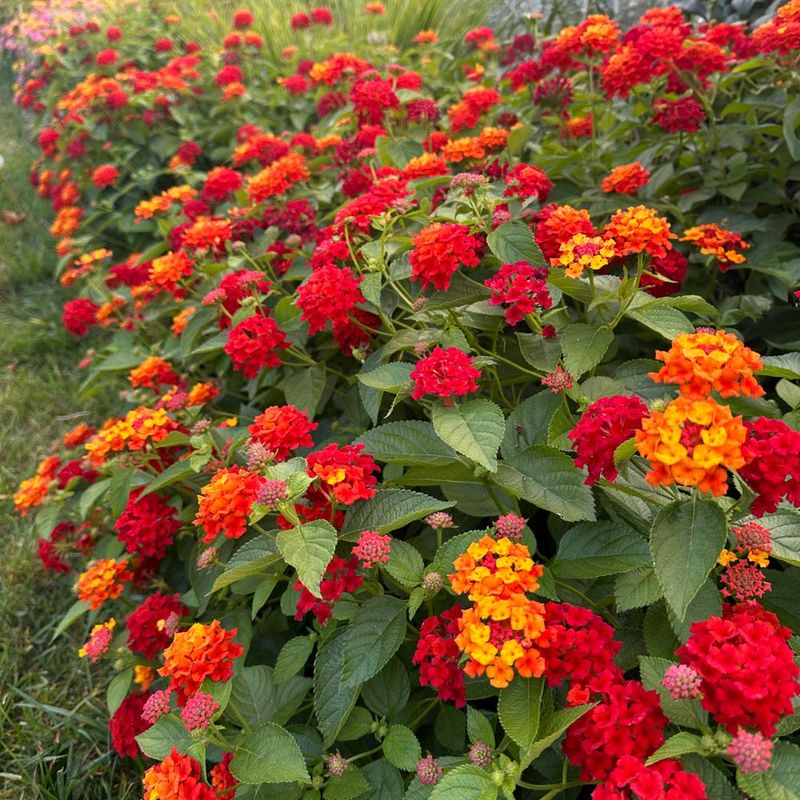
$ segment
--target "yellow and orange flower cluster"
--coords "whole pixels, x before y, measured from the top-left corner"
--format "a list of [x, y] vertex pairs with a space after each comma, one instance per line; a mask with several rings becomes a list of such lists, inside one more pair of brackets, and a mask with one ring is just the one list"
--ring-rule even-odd
[[716, 496], [724, 495], [727, 490], [727, 469], [736, 470], [744, 466], [747, 460], [742, 448], [748, 434], [740, 416], [734, 417], [729, 407], [720, 405], [711, 398], [691, 398], [682, 396], [671, 401], [663, 411], [654, 411], [642, 421], [642, 429], [636, 432], [636, 443], [639, 453], [649, 460], [651, 468], [645, 479], [654, 486], [669, 486], [675, 483], [685, 486], [695, 486]]
[[577, 233], [561, 244], [559, 248], [560, 253], [558, 257], [551, 260], [552, 265], [564, 267], [566, 276], [576, 278], [582, 275], [585, 269], [596, 271], [606, 266], [615, 255], [615, 241], [598, 236], [588, 236], [583, 233]]
[[76, 586], [76, 591], [79, 600], [88, 603], [90, 609], [96, 610], [101, 607], [106, 600], [115, 599], [121, 595], [125, 583], [133, 577], [133, 573], [128, 569], [128, 560], [100, 559], [90, 564], [84, 572], [80, 574]]
[[157, 213], [163, 213], [169, 210], [173, 202], [182, 204], [194, 198], [197, 194], [196, 190], [188, 185], [179, 185], [165, 190], [155, 197], [139, 202], [134, 211], [135, 216], [137, 221], [150, 219]]
[[732, 265], [744, 263], [746, 259], [742, 252], [751, 246], [738, 234], [727, 230], [715, 224], [711, 223], [688, 228], [680, 240], [692, 243], [697, 246], [702, 254], [714, 256], [719, 261], [720, 269], [723, 273]]
[[301, 154], [296, 152], [292, 152], [287, 155], [278, 159], [251, 178], [247, 184], [247, 190], [248, 196], [252, 202], [259, 203], [271, 197], [285, 193], [295, 184], [309, 179], [310, 173], [305, 157]]
[[488, 152], [501, 150], [507, 144], [509, 133], [504, 128], [485, 127], [477, 137], [465, 137], [448, 141], [442, 148], [442, 155], [449, 163], [459, 163], [465, 160], [479, 160], [484, 158]]
[[125, 450], [136, 451], [144, 449], [147, 444], [160, 442], [172, 431], [177, 428], [177, 423], [169, 417], [165, 409], [150, 409], [143, 406], [129, 411], [125, 418], [114, 418], [107, 420], [98, 432], [86, 443], [87, 458], [93, 465], [100, 465], [104, 463], [108, 454]]
[[668, 351], [656, 351], [656, 358], [665, 364], [659, 371], [650, 373], [651, 379], [657, 383], [679, 384], [681, 395], [705, 397], [716, 391], [723, 398], [742, 396], [760, 397], [765, 394], [764, 389], [759, 385], [754, 376], [763, 366], [760, 356], [741, 342], [735, 335], [721, 330], [701, 329], [694, 333], [677, 335]]
[[516, 673], [526, 678], [541, 676], [544, 670], [544, 659], [534, 644], [545, 630], [544, 605], [528, 598], [526, 593], [536, 591], [544, 568], [532, 561], [528, 548], [505, 537], [498, 539], [484, 536], [454, 562], [455, 572], [449, 576], [452, 588], [459, 594], [467, 594], [473, 605], [462, 612], [456, 644], [469, 658], [464, 668], [466, 673], [472, 677], [486, 674], [493, 687], [502, 688], [508, 685]]
[[671, 232], [668, 220], [658, 216], [656, 210], [639, 205], [616, 212], [602, 232], [604, 239], [615, 239], [616, 254], [622, 257], [646, 252], [653, 257], [664, 257], [667, 251], [672, 249], [671, 240], [677, 237]]
[[33, 476], [22, 481], [14, 497], [15, 510], [23, 516], [27, 514], [30, 509], [39, 506], [47, 496], [52, 481], [60, 465], [60, 459], [56, 456], [49, 456], [42, 461], [37, 468], [36, 472]]
[[192, 275], [194, 263], [183, 251], [174, 252], [170, 251], [162, 256], [152, 260], [149, 271], [149, 280], [156, 291], [165, 291], [175, 295], [179, 290], [179, 284], [182, 279]]

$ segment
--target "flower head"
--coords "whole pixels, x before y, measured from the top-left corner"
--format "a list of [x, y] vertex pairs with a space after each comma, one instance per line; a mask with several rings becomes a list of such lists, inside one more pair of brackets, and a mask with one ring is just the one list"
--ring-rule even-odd
[[388, 535], [382, 535], [376, 531], [363, 531], [356, 546], [352, 548], [352, 553], [360, 560], [365, 568], [370, 568], [374, 565], [380, 563], [387, 563], [389, 559], [391, 544], [391, 537]]
[[96, 663], [108, 652], [113, 636], [113, 632], [116, 622], [113, 617], [105, 622], [94, 626], [86, 643], [79, 649], [78, 654], [81, 658], [88, 657], [92, 663]]
[[272, 318], [257, 313], [238, 323], [229, 333], [223, 349], [230, 358], [234, 369], [241, 371], [245, 378], [251, 379], [256, 377], [263, 367], [273, 368], [280, 366], [281, 361], [277, 351], [288, 348], [289, 344], [284, 333]]
[[615, 255], [615, 239], [606, 239], [600, 236], [594, 236], [590, 237], [582, 233], [576, 233], [575, 235], [560, 244], [558, 257], [550, 260], [553, 265], [563, 267], [567, 276], [573, 278], [580, 277], [586, 268], [596, 271], [606, 267]]
[[692, 667], [682, 664], [673, 664], [668, 667], [665, 673], [662, 683], [674, 700], [694, 698], [700, 696], [701, 676]]
[[321, 450], [311, 454], [307, 459], [308, 474], [313, 478], [319, 478], [326, 492], [330, 493], [338, 502], [349, 505], [360, 499], [369, 499], [374, 496], [377, 479], [374, 474], [380, 470], [370, 455], [362, 454], [364, 444], [354, 444], [342, 446], [335, 444], [331, 444]]
[[420, 672], [420, 685], [429, 686], [436, 690], [438, 699], [453, 702], [458, 708], [466, 705], [464, 682], [464, 674], [459, 664], [461, 650], [456, 642], [459, 631], [459, 621], [462, 611], [457, 605], [439, 615], [427, 617], [420, 626], [420, 634], [412, 660], [412, 664], [418, 665]]
[[182, 720], [187, 730], [190, 732], [207, 728], [211, 721], [214, 715], [219, 709], [220, 705], [211, 694], [200, 691], [198, 691], [187, 700], [180, 714]]
[[616, 212], [601, 233], [605, 239], [614, 239], [616, 255], [622, 257], [634, 254], [646, 253], [654, 257], [663, 257], [672, 248], [671, 239], [677, 238], [671, 233], [669, 223], [658, 215], [655, 210], [640, 205]]
[[170, 712], [170, 704], [171, 690], [159, 690], [150, 694], [143, 706], [141, 713], [142, 719], [150, 725], [155, 724], [160, 717]]
[[201, 489], [198, 510], [193, 525], [202, 526], [205, 532], [202, 541], [210, 544], [221, 532], [228, 538], [238, 539], [245, 533], [248, 517], [257, 498], [264, 479], [238, 465], [218, 471], [209, 483]]
[[601, 187], [604, 193], [614, 193], [635, 194], [642, 186], [646, 185], [650, 178], [650, 173], [638, 161], [616, 167], [601, 181]]
[[100, 608], [106, 600], [118, 598], [121, 594], [125, 583], [133, 577], [133, 573], [128, 569], [128, 560], [100, 559], [91, 563], [79, 577], [76, 586], [78, 599], [87, 603], [92, 611]]
[[155, 659], [161, 651], [169, 645], [171, 637], [163, 623], [174, 614], [179, 618], [189, 616], [189, 610], [180, 600], [178, 594], [169, 595], [158, 591], [151, 594], [133, 611], [124, 619], [128, 634], [127, 646], [134, 653], [140, 654], [148, 659]]
[[420, 759], [416, 768], [417, 778], [421, 784], [434, 786], [438, 783], [443, 773], [443, 769], [432, 755], [430, 753], [425, 757]]
[[751, 511], [757, 517], [776, 511], [779, 502], [784, 498], [795, 506], [800, 506], [800, 432], [790, 427], [783, 421], [761, 417], [746, 423], [747, 437], [744, 449], [748, 462], [739, 472], [757, 496], [752, 505]]
[[449, 288], [453, 275], [461, 265], [470, 268], [476, 267], [480, 261], [479, 254], [483, 244], [466, 226], [454, 223], [432, 223], [418, 232], [412, 239], [412, 249], [409, 259], [411, 266], [413, 280], [418, 281], [425, 287], [431, 285], [436, 289], [441, 291]]
[[414, 381], [413, 398], [418, 400], [429, 394], [443, 398], [446, 404], [451, 404], [454, 397], [460, 397], [478, 391], [478, 381], [481, 376], [480, 370], [473, 366], [473, 358], [456, 347], [436, 347], [429, 355], [419, 360], [410, 374], [410, 378]]
[[503, 305], [506, 321], [511, 325], [515, 325], [527, 315], [534, 313], [538, 310], [548, 310], [552, 305], [552, 300], [547, 283], [547, 269], [534, 267], [523, 261], [512, 264], [503, 264], [498, 272], [493, 277], [486, 280], [485, 285], [493, 292], [488, 302], [492, 305]]
[[729, 231], [713, 223], [709, 223], [690, 228], [686, 230], [680, 240], [690, 242], [698, 247], [703, 254], [714, 256], [719, 262], [720, 271], [724, 272], [732, 265], [737, 265], [747, 261], [742, 252], [751, 246], [743, 240], [740, 234]]
[[297, 409], [292, 405], [268, 407], [262, 414], [255, 417], [254, 421], [249, 427], [249, 431], [254, 441], [259, 442], [272, 452], [276, 461], [284, 461], [292, 455], [293, 451], [299, 448], [314, 447], [311, 432], [317, 429], [317, 424], [310, 421], [306, 413]]
[[751, 733], [741, 727], [733, 738], [726, 752], [731, 758], [736, 766], [745, 774], [752, 773], [766, 772], [772, 765], [773, 743], [763, 735], [757, 732]]
[[147, 769], [143, 776], [144, 796], [145, 800], [216, 800], [217, 795], [213, 788], [201, 780], [201, 766], [194, 758], [180, 754], [174, 747], [170, 754], [161, 762]]

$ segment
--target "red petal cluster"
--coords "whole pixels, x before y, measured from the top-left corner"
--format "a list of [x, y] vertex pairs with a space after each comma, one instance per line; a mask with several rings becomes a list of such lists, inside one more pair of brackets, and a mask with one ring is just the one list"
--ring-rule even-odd
[[410, 373], [410, 377], [414, 382], [412, 397], [418, 400], [428, 394], [444, 398], [447, 404], [451, 404], [453, 397], [463, 396], [478, 390], [478, 382], [482, 374], [473, 364], [473, 358], [456, 347], [441, 348], [437, 346], [429, 356], [421, 359]]
[[459, 632], [459, 621], [462, 609], [457, 605], [439, 615], [426, 618], [420, 626], [420, 634], [412, 662], [420, 667], [420, 685], [435, 688], [439, 699], [452, 702], [458, 707], [465, 707], [464, 673], [459, 664], [461, 651], [455, 640]]

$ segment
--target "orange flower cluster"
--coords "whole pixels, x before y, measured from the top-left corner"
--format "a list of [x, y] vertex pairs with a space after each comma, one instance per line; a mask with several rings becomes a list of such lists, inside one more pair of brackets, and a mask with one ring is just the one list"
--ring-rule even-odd
[[170, 678], [169, 688], [177, 692], [179, 703], [183, 703], [198, 690], [206, 678], [215, 681], [226, 681], [231, 677], [233, 670], [233, 660], [242, 655], [245, 649], [233, 640], [237, 633], [237, 629], [229, 630], [222, 628], [220, 621], [215, 619], [210, 624], [194, 623], [188, 630], [175, 633], [172, 642], [164, 651], [164, 666], [157, 671], [162, 677]]
[[156, 392], [160, 384], [172, 385], [178, 382], [179, 378], [170, 362], [158, 356], [148, 356], [140, 364], [129, 372], [128, 379], [132, 388], [149, 388]]
[[188, 306], [176, 314], [172, 319], [171, 329], [174, 335], [178, 336], [183, 333], [189, 320], [197, 309], [196, 306]]
[[615, 241], [598, 236], [588, 236], [582, 233], [577, 233], [559, 246], [560, 256], [551, 260], [552, 265], [565, 267], [565, 275], [572, 278], [576, 278], [582, 275], [586, 268], [596, 271], [606, 266], [615, 255]]
[[528, 548], [505, 537], [496, 540], [485, 535], [454, 562], [456, 572], [448, 576], [453, 590], [460, 594], [467, 594], [473, 605], [462, 612], [456, 644], [470, 658], [463, 669], [472, 677], [486, 674], [494, 687], [503, 688], [513, 679], [515, 672], [526, 678], [541, 676], [544, 670], [544, 659], [534, 645], [545, 629], [544, 606], [538, 602], [529, 600], [526, 593], [536, 591], [544, 567], [533, 563]]
[[669, 486], [675, 483], [685, 486], [695, 486], [718, 497], [727, 492], [727, 469], [736, 470], [744, 466], [747, 460], [741, 449], [748, 434], [740, 416], [734, 417], [729, 407], [720, 405], [710, 398], [700, 399], [681, 396], [668, 404], [664, 411], [654, 411], [642, 421], [642, 429], [636, 431], [636, 445], [640, 454], [649, 460], [651, 468], [645, 479], [654, 486]]
[[163, 213], [169, 210], [173, 202], [183, 204], [195, 197], [197, 193], [195, 189], [187, 185], [180, 185], [167, 189], [156, 196], [146, 200], [140, 201], [134, 210], [136, 221], [150, 219], [157, 213]]
[[211, 382], [194, 383], [189, 392], [186, 402], [186, 407], [200, 406], [210, 402], [218, 396], [220, 392], [219, 388]]
[[128, 560], [100, 559], [90, 564], [84, 572], [80, 574], [76, 586], [76, 590], [79, 600], [88, 603], [91, 610], [98, 610], [106, 600], [117, 598], [121, 595], [124, 583], [132, 578], [133, 574], [128, 568]]
[[71, 449], [84, 443], [96, 432], [94, 428], [86, 423], [81, 422], [68, 431], [64, 435], [62, 441], [65, 448]]
[[424, 153], [420, 156], [410, 159], [403, 172], [405, 177], [411, 180], [426, 177], [448, 174], [448, 169], [445, 160], [439, 155], [432, 153]]
[[669, 222], [658, 215], [655, 210], [640, 205], [616, 212], [602, 232], [604, 238], [615, 240], [616, 254], [621, 257], [645, 252], [655, 257], [664, 257], [672, 247], [670, 240], [677, 237], [670, 230]]
[[58, 212], [55, 219], [50, 228], [51, 235], [55, 237], [64, 236], [68, 236], [77, 230], [83, 215], [82, 208], [75, 206], [63, 206]]
[[710, 255], [716, 257], [719, 262], [720, 269], [723, 273], [732, 265], [744, 263], [746, 259], [742, 252], [751, 246], [742, 239], [741, 235], [724, 229], [712, 223], [692, 227], [686, 230], [680, 240], [695, 244], [704, 255]]
[[185, 232], [183, 236], [183, 246], [199, 250], [209, 250], [215, 253], [221, 252], [224, 248], [226, 242], [232, 238], [232, 223], [226, 219], [200, 215]]
[[56, 456], [49, 456], [42, 461], [37, 468], [36, 473], [31, 477], [22, 481], [14, 497], [15, 510], [24, 516], [31, 508], [39, 506], [48, 494], [50, 485], [60, 465], [60, 459]]
[[93, 465], [100, 465], [104, 463], [108, 454], [125, 450], [136, 451], [144, 449], [147, 444], [160, 442], [172, 431], [178, 427], [176, 422], [169, 417], [164, 409], [151, 409], [141, 406], [128, 412], [125, 418], [114, 418], [107, 420], [98, 432], [86, 444], [87, 458]]
[[212, 787], [202, 781], [201, 766], [195, 759], [180, 753], [174, 747], [170, 754], [162, 761], [148, 768], [143, 775], [144, 800], [214, 800], [218, 796]]
[[198, 498], [199, 508], [193, 524], [204, 528], [203, 541], [207, 543], [213, 541], [219, 533], [223, 533], [227, 538], [238, 539], [245, 533], [248, 517], [257, 498], [263, 479], [258, 474], [237, 466], [218, 471], [209, 483], [204, 486]]
[[101, 248], [82, 255], [74, 261], [74, 265], [68, 269], [60, 276], [59, 281], [63, 286], [71, 286], [78, 278], [87, 273], [91, 272], [95, 264], [113, 255], [111, 251], [107, 249]]
[[638, 161], [614, 167], [601, 183], [601, 187], [604, 193], [622, 193], [633, 194], [650, 180], [650, 173]]
[[689, 397], [705, 397], [716, 391], [724, 398], [741, 396], [760, 397], [766, 393], [754, 377], [754, 373], [761, 369], [762, 363], [760, 356], [741, 342], [735, 335], [721, 330], [699, 329], [696, 333], [678, 335], [674, 340], [669, 351], [656, 351], [656, 358], [665, 364], [658, 372], [649, 373], [655, 383], [679, 384], [681, 395]]
[[248, 180], [247, 188], [248, 196], [252, 202], [259, 203], [271, 197], [285, 193], [295, 184], [310, 179], [310, 172], [305, 158], [301, 153], [293, 152], [273, 162]]
[[449, 141], [442, 147], [442, 155], [447, 162], [458, 163], [465, 160], [479, 160], [484, 158], [488, 152], [499, 150], [506, 146], [509, 133], [505, 129], [488, 127], [483, 129], [477, 137], [465, 137]]
[[149, 282], [158, 290], [165, 291], [174, 295], [182, 278], [192, 276], [194, 263], [182, 250], [176, 253], [171, 251], [151, 262], [149, 273]]

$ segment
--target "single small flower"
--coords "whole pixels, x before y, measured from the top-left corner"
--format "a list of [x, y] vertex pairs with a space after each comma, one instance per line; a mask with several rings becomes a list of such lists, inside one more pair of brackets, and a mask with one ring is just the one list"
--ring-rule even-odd
[[676, 700], [694, 698], [698, 697], [700, 693], [701, 677], [697, 671], [691, 667], [681, 664], [672, 664], [666, 671], [663, 679], [662, 684], [667, 690], [672, 698]]
[[749, 561], [740, 560], [728, 566], [720, 579], [723, 586], [720, 593], [725, 597], [730, 597], [737, 601], [742, 602], [754, 601], [761, 597], [772, 588], [771, 584], [765, 580], [764, 575], [759, 566]]
[[768, 771], [772, 765], [773, 743], [759, 732], [751, 733], [742, 728], [740, 728], [730, 743], [727, 752], [742, 773], [758, 773]]
[[572, 388], [574, 384], [573, 377], [559, 363], [554, 371], [546, 374], [541, 381], [544, 386], [550, 387], [551, 392], [555, 394], [568, 389]]
[[526, 524], [526, 520], [518, 515], [512, 513], [508, 513], [498, 518], [495, 522], [495, 528], [500, 535], [513, 539], [519, 539]]
[[362, 563], [364, 567], [369, 568], [378, 563], [386, 563], [389, 559], [391, 543], [391, 537], [388, 535], [382, 535], [376, 531], [363, 531], [357, 544], [353, 549], [353, 553]]
[[452, 516], [446, 512], [435, 512], [425, 517], [424, 522], [432, 528], [437, 529], [445, 529], [454, 527], [454, 522]]
[[170, 704], [171, 690], [163, 689], [165, 690], [159, 690], [150, 695], [144, 705], [141, 715], [143, 720], [151, 725], [155, 724], [161, 716], [170, 712]]
[[757, 551], [765, 553], [770, 553], [772, 549], [772, 539], [771, 532], [766, 528], [758, 523], [752, 521], [736, 526], [732, 526], [732, 532], [737, 544], [737, 549], [741, 549], [749, 552]]
[[327, 759], [327, 768], [332, 777], [342, 777], [349, 767], [348, 761], [337, 752], [329, 755]]
[[113, 632], [116, 622], [113, 617], [104, 623], [94, 626], [87, 641], [84, 646], [79, 649], [78, 654], [81, 658], [88, 657], [92, 663], [96, 663], [108, 652], [113, 636]]
[[199, 729], [204, 729], [208, 727], [214, 715], [220, 707], [219, 703], [210, 694], [203, 692], [196, 692], [187, 702], [181, 712], [181, 718], [186, 728], [189, 732]]
[[470, 748], [468, 755], [469, 762], [473, 765], [482, 768], [486, 768], [491, 765], [493, 756], [493, 751], [492, 747], [485, 743], [477, 740]]
[[417, 764], [416, 770], [418, 779], [422, 784], [434, 786], [438, 783], [444, 771], [436, 759], [430, 754], [425, 757], [420, 759]]

